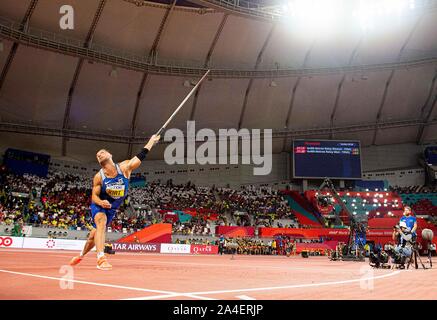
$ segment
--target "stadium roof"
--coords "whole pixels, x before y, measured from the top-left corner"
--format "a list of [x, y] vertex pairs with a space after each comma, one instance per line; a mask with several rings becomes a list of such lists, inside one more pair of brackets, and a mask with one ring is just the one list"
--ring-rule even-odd
[[[281, 13], [281, 19], [261, 19], [256, 12], [235, 10], [220, 1], [166, 1], [150, 2], [131, 0], [19, 0], [1, 0], [0, 5], [0, 147], [14, 147], [79, 158], [86, 153], [93, 154], [102, 143], [120, 156], [124, 156], [159, 128], [189, 91], [192, 85], [208, 68], [212, 74], [177, 116], [171, 126], [185, 130], [187, 120], [195, 120], [197, 128], [272, 128], [274, 132], [274, 152], [289, 151], [292, 137], [348, 139], [361, 140], [363, 146], [411, 142], [424, 143], [437, 141], [437, 6], [435, 1], [416, 0], [416, 6], [391, 14], [378, 11], [372, 21], [353, 15], [335, 19], [336, 30], [328, 30], [332, 23], [316, 15], [317, 19], [296, 16], [294, 10], [287, 21], [285, 7]], [[60, 29], [60, 7], [67, 4], [74, 8], [74, 30]], [[310, 25], [304, 26], [298, 21], [309, 21]], [[155, 157], [163, 157], [157, 151]]]

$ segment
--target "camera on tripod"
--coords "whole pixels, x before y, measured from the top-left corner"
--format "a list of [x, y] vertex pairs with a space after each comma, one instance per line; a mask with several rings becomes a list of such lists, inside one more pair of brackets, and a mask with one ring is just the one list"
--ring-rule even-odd
[[388, 253], [382, 250], [380, 250], [380, 251], [376, 253], [374, 252], [370, 252], [369, 257], [369, 262], [370, 266], [377, 268], [391, 268], [388, 266], [387, 265], [389, 261], [389, 257], [390, 257]]
[[317, 195], [316, 198], [317, 198], [317, 202], [320, 207], [327, 207], [333, 204], [334, 202], [334, 200], [332, 196], [326, 195]]
[[111, 254], [115, 254], [115, 250], [113, 248], [112, 244], [106, 243], [104, 247], [104, 253]]

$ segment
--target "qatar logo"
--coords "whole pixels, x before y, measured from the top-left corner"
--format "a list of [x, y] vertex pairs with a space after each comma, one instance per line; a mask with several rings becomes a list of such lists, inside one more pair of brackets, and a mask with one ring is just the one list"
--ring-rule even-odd
[[55, 241], [51, 239], [46, 242], [46, 246], [49, 250], [50, 249], [54, 248], [56, 243], [55, 242]]
[[202, 253], [208, 253], [212, 252], [212, 247], [210, 246], [206, 246], [198, 247], [200, 246], [195, 246], [194, 245], [193, 250], [195, 254]]
[[11, 246], [13, 242], [13, 239], [10, 237], [0, 237], [0, 247], [2, 246], [7, 247]]
[[189, 251], [193, 254], [217, 254], [218, 252], [218, 248], [217, 246], [209, 245], [191, 245], [191, 250]]

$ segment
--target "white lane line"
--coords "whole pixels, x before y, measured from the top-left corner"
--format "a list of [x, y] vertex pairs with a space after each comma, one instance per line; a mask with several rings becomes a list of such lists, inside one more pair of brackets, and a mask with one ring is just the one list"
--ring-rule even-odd
[[179, 295], [174, 294], [176, 295], [170, 294], [166, 294], [168, 295], [159, 295], [143, 297], [125, 298], [120, 300], [151, 300], [160, 299], [176, 297]]
[[[317, 272], [318, 271], [338, 273], [338, 271], [349, 272], [354, 271], [349, 269], [341, 269], [329, 270], [321, 267], [319, 268], [315, 267], [310, 269], [303, 267], [295, 267], [288, 265], [281, 266], [257, 265], [246, 265], [230, 264], [204, 263], [170, 261], [148, 260], [146, 261], [142, 260], [110, 257], [110, 260], [119, 261], [129, 261], [142, 264], [178, 265], [196, 266], [201, 267], [203, 266], [208, 268], [212, 266], [217, 267], [229, 267], [241, 269], [251, 269], [260, 270], [264, 269], [283, 270], [303, 270], [307, 271], [309, 270]], [[63, 251], [63, 252], [52, 250], [42, 250], [34, 249], [36, 250], [14, 249], [4, 249], [4, 253], [22, 252], [33, 253], [45, 253], [45, 256], [69, 256], [73, 252]], [[151, 254], [143, 254], [141, 255], [160, 257], [166, 257], [177, 256], [182, 257], [183, 255], [160, 254], [153, 253]], [[129, 256], [140, 257], [140, 255], [136, 253], [117, 253], [117, 255], [124, 256]], [[186, 257], [192, 257], [192, 255], [184, 255]], [[248, 258], [243, 261], [250, 261]], [[80, 251], [72, 251], [76, 253]], [[201, 256], [200, 254], [195, 256]]]
[[216, 300], [218, 299], [207, 297], [206, 297], [195, 295], [180, 293], [182, 294], [178, 294], [160, 295], [152, 296], [140, 297], [121, 299], [124, 300], [155, 300], [167, 298], [182, 297], [189, 297], [194, 299], [205, 300]]
[[238, 298], [242, 300], [256, 300], [255, 298], [245, 295], [240, 295], [235, 297]]
[[272, 287], [247, 288], [245, 289], [221, 290], [214, 291], [192, 292], [188, 292], [183, 294], [200, 295], [205, 295], [227, 293], [249, 292], [262, 291], [267, 291], [285, 289], [301, 288], [310, 287], [328, 286], [333, 285], [345, 284], [364, 281], [380, 279], [394, 276], [400, 273], [400, 271], [395, 271], [388, 274], [382, 275], [381, 276], [362, 278], [349, 280], [326, 282], [306, 284], [291, 285]]
[[[285, 289], [303, 288], [308, 287], [313, 287], [334, 285], [351, 283], [364, 281], [369, 280], [374, 280], [394, 276], [400, 273], [402, 271], [395, 271], [388, 274], [383, 275], [374, 277], [362, 278], [349, 280], [328, 282], [317, 283], [294, 285], [281, 286], [273, 287], [267, 287], [253, 288], [241, 289], [223, 290], [211, 291], [197, 292], [193, 292], [181, 293], [180, 296], [190, 296], [188, 295], [194, 296], [201, 295], [201, 296], [213, 294], [230, 293], [248, 292], [261, 291], [267, 291]], [[149, 297], [137, 297], [136, 300], [144, 300]]]
[[[194, 299], [209, 300], [215, 300], [217, 299], [206, 297], [202, 297], [198, 295], [195, 295], [187, 293], [181, 293], [170, 291], [159, 290], [142, 288], [116, 285], [100, 283], [92, 282], [85, 281], [72, 279], [66, 280], [62, 278], [46, 276], [28, 273], [18, 272], [8, 270], [4, 270], [0, 269], [0, 272], [19, 275], [23, 276], [34, 277], [44, 279], [62, 281], [67, 281], [75, 283], [90, 285], [120, 289], [137, 291], [146, 292], [156, 293], [160, 293], [165, 294], [160, 296], [154, 296], [157, 298], [155, 299], [171, 297], [184, 296], [189, 297]], [[153, 297], [143, 297], [139, 300], [144, 300], [153, 299]]]
[[158, 290], [142, 288], [134, 287], [123, 286], [110, 284], [91, 282], [79, 280], [71, 279], [65, 280], [67, 279], [62, 278], [46, 276], [28, 273], [18, 272], [8, 270], [4, 270], [0, 269], [0, 272], [18, 275], [38, 278], [51, 280], [62, 281], [69, 281], [75, 283], [90, 285], [103, 287], [107, 287], [111, 288], [128, 290], [146, 292], [156, 293], [160, 293], [170, 295], [181, 295], [180, 293], [169, 291]]
[[324, 268], [314, 268], [294, 267], [290, 265], [276, 266], [250, 265], [228, 264], [206, 263], [183, 262], [173, 261], [168, 261], [148, 260], [146, 261], [111, 257], [111, 260], [118, 261], [129, 261], [142, 264], [148, 264], [171, 265], [179, 265], [196, 266], [201, 267], [203, 266], [208, 268], [213, 267], [226, 267], [244, 269], [253, 269], [258, 270], [263, 269], [286, 270], [300, 270], [311, 271], [320, 272], [318, 271], [338, 273], [338, 271], [349, 272], [355, 272], [354, 270], [348, 269], [338, 269], [338, 268], [331, 270]]

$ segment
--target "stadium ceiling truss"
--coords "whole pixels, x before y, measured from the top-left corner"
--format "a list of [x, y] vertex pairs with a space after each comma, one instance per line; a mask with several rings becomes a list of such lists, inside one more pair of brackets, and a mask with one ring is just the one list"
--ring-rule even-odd
[[[246, 109], [249, 95], [253, 84], [254, 78], [250, 78], [246, 89], [241, 112], [238, 124], [238, 129], [241, 129], [243, 124], [244, 116]], [[254, 70], [257, 70], [261, 61], [264, 52], [268, 44], [275, 29], [276, 24], [272, 24], [272, 25], [268, 34], [263, 44], [263, 45], [258, 53], [255, 65]]]
[[[395, 73], [395, 69], [392, 69], [385, 84], [384, 90], [382, 98], [379, 109], [377, 114], [375, 128], [372, 143], [372, 145], [375, 145], [377, 137], [378, 132], [378, 128], [377, 126], [378, 122], [380, 122], [384, 106], [386, 101], [387, 93], [389, 89], [392, 80]], [[396, 62], [400, 62], [404, 51], [406, 47], [413, 35], [423, 17], [424, 17], [425, 13], [422, 13], [418, 18], [414, 24], [403, 44], [397, 56]]]
[[[0, 122], [0, 131], [4, 132], [19, 133], [46, 136], [73, 138], [77, 139], [121, 143], [125, 144], [130, 138], [132, 144], [144, 144], [145, 137], [141, 135], [137, 135], [133, 137], [128, 135], [112, 134], [108, 134], [104, 132], [93, 132], [70, 129], [63, 130], [58, 128], [45, 127], [34, 125], [30, 125], [27, 123], [14, 123]], [[328, 135], [333, 132], [334, 134], [360, 132], [371, 130], [375, 127], [374, 122], [368, 123], [341, 126], [320, 128], [299, 129], [287, 130], [273, 130], [272, 135], [273, 139], [285, 139], [302, 138], [317, 135]], [[379, 129], [388, 129], [414, 127], [422, 126], [425, 127], [437, 124], [437, 120], [433, 120], [425, 121], [421, 119], [409, 119], [407, 120], [382, 121], [377, 125]], [[226, 138], [221, 136], [217, 131], [216, 136], [218, 140]], [[168, 142], [161, 141], [160, 144], [168, 144]], [[437, 97], [434, 101], [436, 103]]]
[[[381, 117], [385, 105], [387, 93], [396, 70], [401, 70], [413, 67], [433, 65], [437, 65], [437, 57], [406, 61], [402, 60], [403, 52], [424, 14], [420, 15], [404, 42], [397, 56], [396, 62], [370, 65], [354, 65], [353, 61], [361, 45], [363, 38], [359, 39], [350, 56], [347, 65], [342, 67], [308, 68], [307, 63], [314, 45], [314, 41], [307, 51], [301, 69], [260, 69], [259, 65], [277, 24], [281, 17], [262, 8], [242, 7], [229, 0], [195, 0], [191, 2], [209, 7], [196, 9], [176, 7], [176, 0], [170, 5], [166, 5], [136, 0], [122, 0], [140, 6], [157, 6], [166, 10], [153, 43], [151, 50], [142, 57], [118, 52], [114, 50], [108, 51], [93, 43], [92, 39], [107, 0], [101, 0], [98, 6], [84, 42], [67, 38], [61, 35], [29, 27], [28, 23], [39, 1], [32, 0], [20, 24], [0, 17], [0, 38], [11, 40], [13, 44], [0, 75], [0, 92], [19, 45], [24, 45], [72, 56], [79, 58], [68, 93], [62, 127], [61, 129], [33, 126], [26, 124], [0, 122], [0, 131], [62, 137], [62, 155], [66, 155], [66, 141], [70, 138], [114, 142], [129, 142], [128, 157], [132, 154], [132, 145], [144, 141], [144, 137], [135, 136], [138, 111], [147, 83], [148, 75], [161, 75], [199, 77], [210, 67], [211, 57], [230, 14], [243, 15], [272, 22], [271, 27], [257, 55], [256, 62], [252, 70], [220, 69], [212, 69], [209, 78], [249, 79], [246, 89], [237, 127], [242, 127], [252, 84], [255, 79], [267, 79], [287, 77], [295, 77], [296, 81], [293, 87], [283, 130], [274, 130], [273, 138], [284, 138], [283, 150], [285, 150], [288, 138], [325, 134], [333, 138], [336, 133], [344, 133], [374, 130], [373, 141], [375, 145], [379, 129], [419, 126], [417, 142], [422, 144], [425, 128], [436, 123], [431, 117], [437, 103], [436, 89], [437, 69], [429, 87], [429, 92], [425, 103], [422, 107], [420, 119], [408, 119], [400, 121], [384, 121]], [[143, 73], [137, 93], [130, 129], [130, 136], [113, 135], [104, 133], [73, 130], [69, 128], [69, 120], [72, 102], [80, 72], [85, 61], [92, 61]], [[219, 11], [225, 12], [218, 26], [202, 66], [171, 65], [160, 62], [158, 58], [159, 45], [174, 10], [198, 11], [204, 13]], [[348, 126], [335, 126], [334, 122], [343, 87], [347, 74], [351, 73], [378, 70], [390, 70], [375, 122]], [[291, 130], [291, 120], [296, 93], [303, 77], [341, 73], [342, 76], [337, 86], [334, 105], [330, 117], [330, 127], [324, 128]], [[190, 115], [190, 121], [195, 117], [198, 96], [203, 87], [201, 85], [195, 94]], [[429, 9], [437, 9], [435, 2]]]
[[[1, 91], [8, 72], [15, 56], [19, 45], [19, 42], [13, 42], [13, 44], [1, 73], [0, 78], [0, 91]], [[38, 0], [32, 0], [32, 1], [27, 9], [25, 14], [20, 24], [19, 23], [18, 31], [21, 32], [26, 32], [27, 27], [30, 19], [35, 9], [38, 2]]]
[[[282, 11], [282, 4], [278, 1], [279, 5], [274, 5], [268, 6], [244, 0], [190, 0], [190, 2], [213, 9], [219, 11], [250, 18], [270, 22], [274, 22], [281, 21], [288, 18]], [[428, 0], [418, 5], [424, 10], [430, 10], [437, 9], [437, 2], [434, 0]], [[135, 0], [124, 0], [126, 1], [139, 3], [147, 1]]]
[[[212, 55], [222, 32], [228, 18], [228, 14], [224, 14], [222, 19], [219, 25], [212, 42], [208, 50], [208, 52], [203, 65], [204, 69], [207, 69], [209, 65]], [[199, 94], [200, 93], [202, 88], [202, 84], [200, 84], [194, 95], [193, 104], [192, 109], [190, 115], [190, 121], [194, 120]]]
[[[133, 116], [131, 123], [131, 129], [130, 127], [131, 135], [129, 139], [128, 138], [129, 143], [128, 147], [127, 156], [129, 159], [132, 155], [133, 140], [135, 133], [137, 118], [138, 111], [140, 104], [145, 88], [146, 83], [148, 76], [149, 72], [144, 72], [141, 80], [136, 98], [135, 106]], [[177, 0], [173, 0], [172, 4], [167, 8], [164, 16], [161, 21], [159, 28], [150, 51], [147, 55], [147, 61], [157, 56], [160, 41], [164, 34], [170, 18], [172, 13], [175, 9]]]
[[[285, 122], [285, 128], [290, 128], [290, 120], [292, 112], [294, 105], [296, 94], [297, 89], [301, 81], [302, 77], [303, 76], [299, 76], [296, 81], [293, 87], [291, 95], [291, 98]], [[315, 41], [313, 40], [311, 45], [307, 51], [304, 58], [302, 68], [305, 69], [306, 67], [314, 45]], [[283, 151], [287, 150], [287, 139], [284, 139], [283, 143], [283, 147], [282, 149]]]
[[[76, 66], [72, 81], [68, 92], [68, 96], [64, 115], [63, 122], [62, 130], [64, 131], [68, 129], [70, 112], [73, 98], [79, 76], [84, 62], [84, 58], [80, 57], [78, 62]], [[99, 4], [87, 34], [86, 39], [84, 43], [83, 48], [87, 48], [90, 46], [94, 33], [103, 10], [107, 0], [101, 0]], [[62, 156], [66, 156], [66, 147], [67, 137], [63, 137], [62, 142]]]

